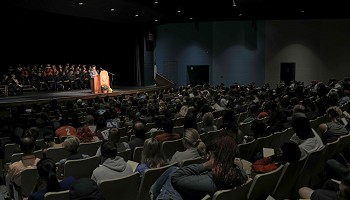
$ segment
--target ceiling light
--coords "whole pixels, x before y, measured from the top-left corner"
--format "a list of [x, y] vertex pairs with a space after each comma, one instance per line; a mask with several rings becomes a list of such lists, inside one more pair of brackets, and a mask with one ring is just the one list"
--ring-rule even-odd
[[83, 2], [82, 2], [77, 3], [81, 6], [82, 4], [83, 6]]
[[159, 3], [158, 0], [155, 0], [154, 3], [154, 4], [158, 4]]
[[113, 8], [110, 9], [111, 13], [112, 12], [116, 10]]
[[138, 17], [140, 15], [136, 14], [135, 13], [135, 17]]
[[177, 10], [178, 13], [181, 13], [181, 10]]
[[236, 5], [235, 0], [233, 0], [232, 5], [234, 8]]
[[241, 13], [237, 16], [241, 16], [240, 17], [244, 15]]
[[158, 22], [158, 20], [156, 19], [153, 21]]
[[188, 19], [192, 20], [194, 18], [191, 17]]
[[299, 12], [303, 13], [306, 11], [302, 10]]

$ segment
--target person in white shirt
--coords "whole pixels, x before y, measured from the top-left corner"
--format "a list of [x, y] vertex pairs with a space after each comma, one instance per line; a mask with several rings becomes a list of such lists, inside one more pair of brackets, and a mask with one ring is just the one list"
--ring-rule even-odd
[[298, 145], [301, 151], [301, 155], [300, 160], [304, 159], [307, 155], [320, 149], [324, 146], [324, 145], [321, 139], [314, 129], [312, 129], [309, 120], [304, 113], [295, 113], [293, 116], [292, 126], [295, 133], [291, 138], [290, 140]]

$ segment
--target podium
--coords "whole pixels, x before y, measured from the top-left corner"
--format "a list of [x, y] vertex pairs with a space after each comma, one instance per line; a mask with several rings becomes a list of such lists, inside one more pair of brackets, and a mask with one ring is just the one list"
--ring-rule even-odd
[[93, 94], [97, 94], [102, 93], [102, 91], [101, 86], [106, 85], [109, 87], [110, 87], [109, 76], [107, 71], [103, 70], [99, 74], [91, 78], [90, 82], [92, 95]]

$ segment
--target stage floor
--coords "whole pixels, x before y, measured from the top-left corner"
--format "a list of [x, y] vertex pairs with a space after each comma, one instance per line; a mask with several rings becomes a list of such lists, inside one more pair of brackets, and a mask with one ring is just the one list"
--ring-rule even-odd
[[65, 100], [80, 98], [83, 99], [89, 99], [94, 98], [97, 96], [105, 97], [106, 96], [116, 96], [124, 94], [129, 95], [134, 94], [140, 92], [147, 92], [151, 93], [160, 90], [169, 88], [171, 86], [163, 86], [149, 85], [151, 86], [132, 87], [120, 86], [113, 86], [113, 92], [111, 93], [92, 94], [90, 89], [88, 90], [75, 90], [69, 91], [47, 92], [26, 92], [22, 95], [14, 96], [0, 97], [0, 108], [4, 108], [21, 104], [44, 103], [48, 102], [50, 99]]

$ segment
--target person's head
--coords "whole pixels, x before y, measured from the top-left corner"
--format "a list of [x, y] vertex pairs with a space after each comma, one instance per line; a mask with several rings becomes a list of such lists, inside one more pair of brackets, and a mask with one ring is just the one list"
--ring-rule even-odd
[[233, 130], [237, 129], [237, 125], [235, 117], [235, 113], [234, 110], [230, 109], [223, 111], [223, 127], [227, 130]]
[[297, 162], [300, 158], [301, 154], [301, 151], [297, 144], [293, 142], [287, 142], [283, 144], [281, 148], [282, 152], [281, 162], [285, 164], [286, 163], [288, 162], [291, 163]]
[[311, 133], [311, 127], [309, 119], [308, 119], [304, 113], [295, 113], [293, 114], [292, 125], [293, 129], [296, 134], [300, 139], [304, 140], [310, 137]]
[[33, 137], [29, 135], [25, 135], [20, 138], [20, 148], [22, 152], [22, 153], [27, 154], [32, 154], [34, 152], [35, 148], [35, 141]]
[[76, 179], [72, 184], [69, 190], [70, 190], [70, 200], [80, 200], [84, 199], [89, 200], [99, 200], [103, 199], [98, 186], [96, 182], [90, 178], [79, 178], [81, 179]]
[[31, 136], [35, 139], [33, 140], [37, 140], [39, 136], [39, 128], [37, 127], [33, 127], [29, 128], [29, 129], [25, 131], [25, 135]]
[[305, 113], [305, 107], [303, 105], [299, 104], [298, 104], [294, 106], [293, 109], [293, 113]]
[[115, 143], [111, 141], [107, 140], [108, 141], [104, 141], [101, 146], [101, 154], [104, 159], [108, 159], [109, 158], [113, 159], [114, 158], [117, 156], [117, 147], [116, 143]]
[[333, 107], [329, 107], [326, 111], [327, 118], [331, 120], [340, 118], [342, 115], [342, 111], [339, 107], [335, 106], [331, 106]]
[[343, 173], [341, 182], [339, 186], [340, 199], [350, 199], [350, 169], [349, 167], [347, 171]]
[[265, 136], [267, 126], [263, 120], [260, 119], [256, 119], [252, 121], [251, 125], [251, 129], [254, 135], [254, 138], [257, 138]]
[[96, 130], [100, 130], [107, 127], [107, 123], [105, 118], [101, 116], [99, 117], [98, 118], [96, 124]]
[[37, 170], [40, 178], [46, 182], [47, 186], [47, 192], [55, 192], [60, 191], [60, 186], [57, 179], [56, 174], [56, 167], [55, 163], [52, 159], [48, 158], [42, 158], [37, 164]]
[[163, 151], [161, 149], [161, 143], [157, 140], [154, 138], [149, 138], [145, 140], [144, 145], [142, 156], [142, 160], [141, 162], [145, 164], [150, 168], [154, 168], [162, 166], [166, 164], [167, 162], [164, 155]]
[[171, 133], [173, 132], [173, 128], [174, 126], [172, 120], [168, 118], [164, 118], [162, 122], [162, 127], [165, 133]]
[[133, 125], [133, 131], [136, 137], [143, 138], [145, 137], [146, 130], [145, 125], [142, 121], [136, 121]]
[[120, 132], [118, 128], [110, 128], [109, 131], [108, 140], [111, 141], [116, 144], [117, 143], [118, 143], [121, 137]]
[[187, 113], [184, 119], [184, 129], [191, 128], [193, 128], [197, 130], [197, 126], [196, 115], [195, 115], [191, 112], [187, 112]]
[[79, 147], [80, 143], [79, 139], [77, 137], [73, 136], [69, 136], [64, 140], [63, 145], [63, 147], [68, 151], [72, 153], [76, 153]]
[[210, 112], [206, 112], [208, 113], [204, 113], [203, 117], [202, 115], [202, 120], [205, 126], [213, 126], [213, 124], [214, 118], [212, 113]]
[[197, 130], [192, 128], [187, 128], [189, 129], [185, 129], [183, 136], [183, 139], [182, 139], [184, 147], [187, 149], [190, 148], [196, 148], [200, 156], [205, 156], [206, 152], [206, 146], [202, 141], [200, 138], [200, 136]]
[[92, 125], [94, 124], [94, 116], [92, 115], [86, 115], [85, 118], [85, 124]]
[[213, 155], [214, 162], [212, 170], [213, 174], [213, 180], [217, 187], [218, 188], [227, 188], [227, 186], [238, 185], [241, 183], [244, 178], [242, 174], [237, 174], [236, 165], [234, 162], [239, 153], [236, 141], [233, 137], [226, 135], [224, 136], [218, 137], [211, 141], [207, 147], [207, 151], [212, 157]]

